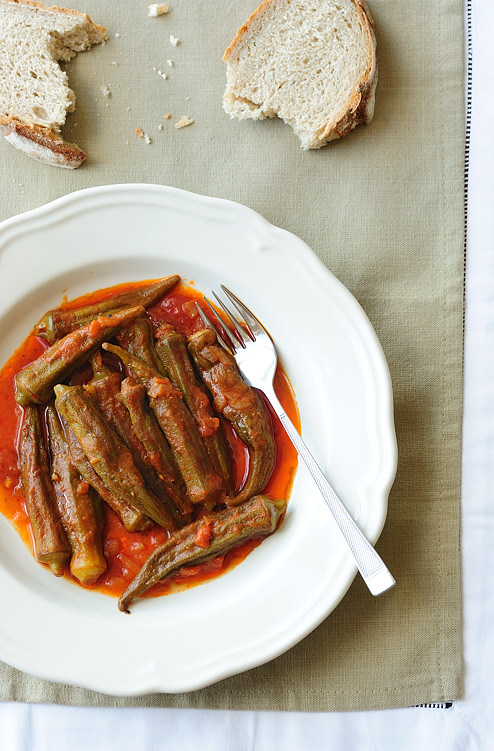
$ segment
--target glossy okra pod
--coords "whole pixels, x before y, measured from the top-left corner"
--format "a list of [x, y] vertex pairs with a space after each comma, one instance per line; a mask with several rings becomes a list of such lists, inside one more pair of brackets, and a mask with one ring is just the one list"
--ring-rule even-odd
[[142, 531], [151, 525], [147, 516], [134, 506], [112, 492], [105, 484], [94, 469], [70, 426], [63, 416], [59, 414], [63, 426], [71, 458], [82, 477], [120, 518], [125, 528], [129, 531]]
[[105, 296], [106, 290], [101, 290], [101, 296], [106, 298], [99, 302], [75, 307], [63, 306], [48, 311], [35, 326], [34, 333], [44, 338], [51, 344], [76, 329], [86, 325], [96, 318], [110, 315], [129, 307], [141, 306], [147, 308], [158, 302], [163, 297], [177, 284], [180, 278], [178, 275], [170, 275], [154, 282], [136, 287], [127, 291], [117, 292], [109, 296]]
[[68, 422], [93, 468], [111, 492], [139, 510], [165, 529], [172, 530], [176, 528], [172, 518], [157, 498], [146, 486], [142, 475], [138, 470], [130, 451], [104, 418], [83, 386], [71, 386], [57, 385], [55, 389], [56, 399], [55, 405], [57, 410]]
[[103, 553], [102, 535], [103, 525], [103, 512], [100, 499], [87, 482], [83, 481], [70, 456], [63, 428], [58, 415], [53, 405], [48, 405], [46, 412], [51, 460], [51, 478], [55, 491], [59, 510], [72, 550], [70, 561], [70, 572], [82, 585], [93, 584], [107, 568], [107, 563]]
[[[85, 389], [115, 432], [131, 451], [137, 467], [146, 480], [152, 483], [152, 479], [149, 475], [149, 471], [153, 469], [147, 457], [145, 449], [136, 435], [128, 412], [119, 399], [120, 388], [123, 377], [121, 373], [100, 370], [98, 374], [86, 385]], [[92, 361], [94, 369], [95, 357]]]
[[69, 561], [72, 552], [58, 508], [54, 489], [50, 477], [49, 457], [45, 444], [44, 432], [37, 406], [29, 406], [25, 408], [19, 439], [19, 464], [24, 492], [24, 497], [33, 533], [35, 554], [38, 561], [47, 564], [53, 573], [60, 577], [63, 573], [65, 564]]
[[145, 387], [149, 397], [149, 403], [170, 446], [188, 492], [191, 501], [212, 507], [222, 498], [222, 480], [212, 467], [208, 454], [200, 436], [197, 424], [183, 400], [181, 392], [166, 378], [120, 347], [105, 343], [102, 348], [117, 355], [122, 360], [129, 374]]
[[152, 368], [162, 374], [166, 375], [163, 370], [161, 361], [157, 354], [155, 349], [153, 324], [149, 318], [142, 316], [137, 318], [130, 324], [120, 331], [117, 336], [117, 340], [120, 346], [145, 363], [148, 367]]
[[106, 339], [110, 339], [118, 330], [122, 326], [142, 314], [144, 308], [137, 306], [109, 316], [97, 318], [87, 325], [72, 332], [56, 342], [46, 350], [35, 360], [18, 373], [15, 380], [16, 386], [16, 401], [23, 406], [32, 403], [44, 404], [51, 399], [53, 392], [53, 387], [65, 379]]
[[149, 458], [160, 480], [164, 485], [168, 494], [174, 505], [176, 511], [172, 514], [180, 526], [190, 522], [193, 507], [186, 495], [184, 484], [168, 443], [158, 423], [155, 415], [147, 405], [147, 393], [145, 387], [131, 378], [127, 378], [122, 381], [119, 398], [128, 411], [135, 432], [147, 452]]
[[195, 333], [189, 337], [189, 351], [201, 377], [211, 393], [216, 410], [232, 424], [241, 440], [248, 446], [250, 459], [248, 476], [238, 495], [226, 502], [230, 505], [238, 504], [265, 488], [274, 468], [276, 459], [276, 447], [271, 419], [268, 411], [258, 392], [244, 381], [232, 355], [224, 350], [217, 342], [215, 333], [208, 328]]
[[100, 411], [114, 430], [132, 453], [137, 468], [141, 473], [148, 485], [161, 500], [161, 490], [165, 494], [165, 489], [160, 487], [160, 483], [144, 447], [135, 432], [128, 411], [119, 399], [121, 383], [123, 379], [122, 374], [112, 371], [103, 364], [101, 353], [97, 352], [92, 358], [93, 377], [85, 388]]
[[142, 594], [152, 586], [166, 577], [178, 571], [181, 567], [202, 562], [224, 553], [250, 539], [264, 537], [274, 532], [286, 507], [285, 500], [271, 500], [263, 496], [256, 496], [236, 507], [214, 512], [205, 516], [172, 535], [164, 544], [157, 548], [119, 599], [119, 610], [129, 613], [129, 606], [133, 599]]
[[219, 418], [214, 413], [207, 390], [202, 382], [198, 381], [187, 347], [187, 338], [172, 326], [164, 323], [156, 332], [157, 341], [155, 346], [157, 354], [162, 362], [166, 374], [172, 383], [183, 393], [185, 401], [191, 413], [197, 421], [199, 429], [214, 468], [223, 479], [227, 493], [231, 493], [232, 487], [232, 470], [229, 449]]
[[177, 524], [181, 527], [186, 522], [177, 511], [172, 499], [169, 494], [169, 488], [156, 471], [151, 457], [135, 427], [128, 409], [120, 398], [123, 376], [106, 368], [102, 362], [101, 353], [98, 352], [92, 359], [94, 377], [85, 387], [98, 408], [121, 439], [131, 452], [137, 468], [142, 475], [147, 485], [158, 498]]

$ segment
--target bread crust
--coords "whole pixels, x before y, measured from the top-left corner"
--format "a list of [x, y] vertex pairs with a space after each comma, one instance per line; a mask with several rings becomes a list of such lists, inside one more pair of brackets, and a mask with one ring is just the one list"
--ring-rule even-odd
[[[361, 19], [365, 30], [369, 60], [369, 64], [350, 101], [346, 105], [345, 111], [337, 122], [329, 122], [318, 131], [313, 143], [304, 148], [315, 149], [320, 148], [329, 142], [346, 135], [358, 125], [370, 123], [374, 116], [375, 98], [378, 76], [377, 53], [377, 46], [374, 21], [366, 0], [349, 0], [355, 7]], [[247, 35], [254, 20], [267, 13], [276, 0], [264, 0], [237, 32], [236, 36], [224, 52], [222, 59], [228, 64], [232, 56]], [[263, 104], [261, 102], [253, 102], [257, 105]], [[225, 110], [234, 116], [225, 106]]]
[[35, 0], [0, 0], [3, 3], [8, 3], [30, 7], [36, 10], [42, 10], [57, 13], [61, 13], [79, 18], [90, 25], [94, 30], [98, 32], [102, 37], [101, 41], [108, 39], [107, 32], [107, 28], [101, 25], [94, 23], [88, 14], [77, 11], [56, 6], [46, 6], [42, 3]]
[[79, 167], [86, 158], [86, 154], [77, 146], [58, 137], [49, 129], [38, 125], [28, 124], [12, 118], [0, 118], [0, 124], [3, 128], [6, 140], [28, 156], [46, 164], [73, 169]]
[[238, 31], [235, 37], [223, 54], [222, 60], [226, 62], [232, 53], [249, 29], [250, 25], [257, 16], [265, 12], [269, 6], [273, 3], [273, 0], [264, 0], [259, 6], [249, 17]]
[[[32, 122], [19, 119], [9, 113], [8, 116], [0, 116], [0, 125], [3, 129], [6, 140], [28, 156], [46, 164], [73, 169], [78, 167], [86, 160], [86, 154], [77, 145], [67, 142], [60, 138], [55, 130]], [[56, 6], [47, 6], [36, 0], [0, 0], [3, 5], [24, 7], [35, 12], [40, 11], [52, 13], [57, 15], [62, 14], [78, 21], [88, 33], [88, 47], [93, 44], [105, 41], [108, 37], [106, 28], [93, 22], [89, 16], [85, 13]]]

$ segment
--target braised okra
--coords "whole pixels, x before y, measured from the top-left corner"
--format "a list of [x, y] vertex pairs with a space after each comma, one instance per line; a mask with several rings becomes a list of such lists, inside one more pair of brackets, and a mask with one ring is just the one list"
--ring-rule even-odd
[[[242, 378], [233, 358], [220, 347], [212, 331], [197, 330], [200, 320], [184, 306], [185, 323], [170, 323], [160, 310], [181, 278], [173, 274], [155, 282], [101, 291], [99, 301], [88, 303], [88, 297], [46, 312], [31, 333], [45, 344], [42, 352], [14, 371], [13, 392], [21, 418], [17, 442], [18, 466], [26, 509], [30, 520], [35, 557], [59, 577], [67, 571], [81, 584], [91, 588], [107, 577], [118, 541], [108, 542], [107, 523], [114, 518], [122, 531], [120, 537], [137, 535], [128, 545], [148, 550], [148, 557], [141, 556], [136, 576], [119, 589], [119, 608], [127, 612], [130, 602], [158, 581], [167, 580], [181, 570], [222, 555], [251, 539], [264, 537], [275, 531], [285, 511], [286, 502], [263, 495], [275, 464], [276, 444], [270, 417], [261, 397]], [[243, 477], [238, 465], [240, 453], [249, 457]]]
[[236, 507], [214, 512], [189, 525], [173, 535], [153, 553], [131, 584], [122, 595], [119, 601], [119, 609], [127, 613], [130, 602], [152, 586], [183, 567], [205, 561], [213, 557], [224, 553], [245, 541], [269, 535], [276, 529], [278, 522], [286, 507], [286, 502], [282, 500], [272, 500], [264, 496], [256, 496]]
[[246, 482], [238, 494], [228, 500], [228, 505], [235, 505], [262, 491], [270, 477], [275, 465], [276, 457], [276, 447], [269, 413], [258, 392], [244, 381], [232, 355], [218, 344], [215, 333], [207, 328], [189, 336], [189, 350], [203, 380], [212, 394], [214, 404], [218, 412], [233, 425], [239, 436], [250, 449], [250, 468]]
[[161, 299], [177, 284], [180, 278], [178, 275], [171, 275], [152, 283], [122, 292], [112, 293], [108, 290], [101, 290], [102, 300], [96, 303], [74, 307], [63, 306], [49, 311], [36, 324], [34, 331], [37, 335], [45, 339], [51, 344], [73, 331], [90, 323], [96, 318], [110, 315], [125, 309], [137, 306], [148, 308]]

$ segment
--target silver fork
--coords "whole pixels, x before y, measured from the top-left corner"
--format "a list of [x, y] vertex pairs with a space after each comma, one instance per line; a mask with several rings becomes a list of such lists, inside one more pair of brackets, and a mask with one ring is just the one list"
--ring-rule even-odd
[[207, 315], [199, 304], [198, 310], [204, 325], [213, 330], [222, 346], [235, 357], [236, 362], [243, 377], [250, 385], [262, 391], [272, 406], [294, 446], [306, 465], [329, 508], [353, 555], [358, 568], [371, 593], [378, 596], [395, 585], [395, 580], [378, 554], [366, 538], [334, 491], [284, 410], [274, 391], [273, 382], [278, 360], [275, 346], [269, 334], [252, 312], [231, 292], [224, 285], [220, 285], [224, 294], [243, 321], [243, 325], [234, 312], [213, 292], [213, 296], [232, 326], [232, 330], [218, 314], [209, 300], [204, 297], [208, 310]]

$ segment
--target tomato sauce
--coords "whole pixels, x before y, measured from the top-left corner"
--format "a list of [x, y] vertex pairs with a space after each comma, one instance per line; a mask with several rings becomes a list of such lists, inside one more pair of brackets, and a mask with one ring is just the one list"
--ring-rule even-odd
[[[46, 342], [31, 333], [0, 371], [0, 512], [11, 521], [25, 543], [33, 550], [30, 523], [25, 506], [18, 463], [17, 442], [23, 411], [14, 399], [14, 381], [16, 373], [39, 356], [47, 346]], [[116, 514], [104, 503], [105, 520], [103, 538], [107, 569], [95, 584], [85, 587], [119, 597], [133, 579], [152, 552], [169, 537], [169, 533], [155, 524], [143, 532], [128, 532]], [[183, 568], [175, 575], [151, 588], [145, 595], [158, 596], [193, 586], [227, 571], [242, 561], [261, 541], [249, 541], [226, 553], [204, 563]], [[173, 325], [186, 336], [203, 327], [194, 304], [203, 296], [191, 286], [181, 282], [160, 302], [147, 311], [155, 327], [164, 322]], [[297, 466], [297, 454], [272, 409], [267, 405], [271, 415], [277, 450], [276, 465], [264, 492], [271, 497], [288, 500]], [[240, 489], [248, 473], [249, 463], [248, 451], [229, 424], [223, 421], [232, 457], [234, 483], [236, 490]], [[275, 379], [275, 392], [295, 426], [299, 429], [300, 422], [294, 394], [284, 370], [279, 366]], [[120, 292], [141, 286], [135, 283], [119, 285], [109, 290], [95, 292], [64, 304], [68, 309], [101, 301], [116, 292]], [[84, 383], [90, 375], [84, 367], [72, 377], [70, 382]], [[65, 576], [81, 586], [71, 575], [67, 567]]]

